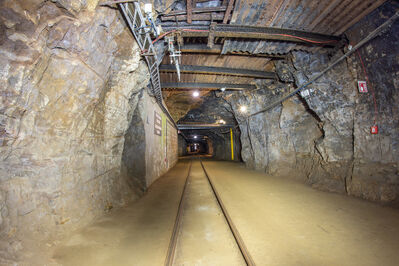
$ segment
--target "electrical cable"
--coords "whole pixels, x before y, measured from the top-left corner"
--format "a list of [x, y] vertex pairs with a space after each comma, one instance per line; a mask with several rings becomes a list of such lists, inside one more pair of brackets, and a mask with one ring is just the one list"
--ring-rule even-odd
[[369, 86], [372, 93], [374, 104], [374, 125], [378, 124], [377, 123], [378, 115], [378, 110], [377, 103], [375, 95], [375, 92], [371, 82], [370, 81], [366, 70], [365, 65], [363, 61], [359, 51], [357, 51], [357, 54], [360, 60], [361, 64], [366, 80], [366, 81]]
[[202, 30], [186, 29], [175, 29], [173, 30], [172, 30], [162, 34], [158, 37], [152, 41], [152, 45], [153, 44], [161, 39], [167, 35], [168, 35], [175, 32], [179, 31], [194, 32], [209, 32], [209, 30]]
[[[267, 35], [274, 36], [280, 36], [293, 38], [310, 43], [317, 44], [324, 44], [335, 43], [339, 41], [337, 40], [321, 41], [317, 41], [301, 37], [293, 35], [285, 34], [269, 34]], [[209, 30], [204, 30], [186, 29], [176, 29], [169, 31], [161, 35], [152, 42], [153, 44], [158, 41], [164, 37], [169, 34], [177, 31], [196, 32], [209, 32]]]
[[339, 41], [337, 40], [321, 41], [316, 41], [309, 39], [293, 35], [285, 34], [267, 34], [269, 35], [276, 36], [280, 36], [289, 37], [301, 40], [306, 42], [318, 44], [324, 44], [335, 43]]
[[267, 111], [276, 106], [280, 104], [284, 101], [294, 96], [303, 89], [311, 84], [322, 76], [346, 58], [348, 57], [356, 51], [366, 43], [373, 39], [378, 35], [387, 27], [393, 23], [399, 16], [399, 10], [394, 15], [381, 25], [373, 31], [365, 38], [362, 40], [346, 53], [325, 69], [311, 79], [309, 81], [293, 91], [282, 97], [266, 107], [254, 113], [248, 115], [248, 118]]

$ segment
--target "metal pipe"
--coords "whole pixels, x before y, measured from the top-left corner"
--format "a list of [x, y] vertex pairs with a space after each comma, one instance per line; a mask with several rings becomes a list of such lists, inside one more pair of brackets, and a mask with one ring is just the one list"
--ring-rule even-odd
[[248, 118], [267, 111], [283, 102], [284, 101], [292, 97], [306, 87], [318, 79], [346, 58], [348, 57], [361, 47], [372, 39], [376, 37], [381, 31], [393, 23], [399, 16], [399, 10], [394, 15], [372, 32], [365, 38], [361, 41], [345, 54], [337, 60], [324, 70], [311, 79], [306, 83], [297, 89], [277, 100], [263, 109], [254, 113], [247, 115]]

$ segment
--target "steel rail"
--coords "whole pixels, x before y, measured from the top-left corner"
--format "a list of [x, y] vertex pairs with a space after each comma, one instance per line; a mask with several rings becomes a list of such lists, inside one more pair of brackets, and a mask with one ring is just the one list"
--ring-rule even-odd
[[180, 200], [176, 217], [168, 249], [167, 255], [165, 261], [165, 265], [168, 266], [172, 265], [176, 248], [178, 233], [180, 229], [183, 212], [183, 208], [186, 197], [186, 190], [191, 172], [192, 162], [190, 159], [190, 163], [187, 175], [183, 189]]
[[214, 184], [206, 170], [202, 162], [201, 158], [200, 159], [199, 157], [200, 163], [209, 183], [218, 203], [226, 220], [231, 231], [233, 235], [241, 253], [245, 261], [248, 266], [252, 266], [256, 264], [255, 263], [252, 258], [242, 238], [228, 213], [226, 208], [222, 201], [220, 196], [216, 189]]

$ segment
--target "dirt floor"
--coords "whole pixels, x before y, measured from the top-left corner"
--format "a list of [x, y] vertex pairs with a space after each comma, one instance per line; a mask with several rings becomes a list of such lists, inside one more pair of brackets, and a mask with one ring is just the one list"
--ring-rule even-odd
[[237, 244], [232, 234], [214, 195], [199, 161], [197, 160], [193, 162], [190, 175], [188, 182], [183, 209], [182, 223], [180, 229], [177, 242], [174, 263], [176, 265], [246, 265], [243, 259]]
[[[242, 164], [226, 162], [205, 161], [204, 164], [243, 240], [257, 265], [399, 265], [399, 211], [394, 209], [346, 196], [318, 191], [298, 182], [289, 179], [270, 177], [264, 174], [246, 169]], [[188, 169], [188, 161], [181, 161], [169, 172], [152, 185], [149, 191], [144, 197], [125, 208], [113, 212], [74, 234], [59, 245], [53, 254], [53, 262], [64, 265], [163, 265], [165, 260], [177, 210]], [[203, 173], [198, 161], [193, 163], [191, 176], [188, 185], [181, 230], [178, 239], [175, 260], [175, 265], [242, 265], [243, 261]]]

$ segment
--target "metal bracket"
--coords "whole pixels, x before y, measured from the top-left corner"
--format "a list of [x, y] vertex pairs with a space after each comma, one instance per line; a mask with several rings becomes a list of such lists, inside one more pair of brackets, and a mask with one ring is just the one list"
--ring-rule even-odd
[[143, 56], [144, 56], [148, 66], [151, 79], [152, 89], [152, 93], [154, 94], [157, 101], [162, 110], [166, 113], [169, 118], [175, 125], [177, 129], [177, 127], [174, 120], [165, 106], [164, 107], [163, 100], [160, 79], [158, 64], [158, 59], [155, 47], [153, 45], [150, 33], [145, 30], [146, 25], [146, 21], [141, 11], [140, 5], [138, 2], [130, 3], [132, 2], [124, 3], [118, 3], [130, 29], [134, 36], [141, 51], [144, 51]]
[[214, 39], [216, 23], [214, 22], [212, 22], [209, 29], [208, 40], [208, 42], [207, 47], [212, 48], [214, 44]]

